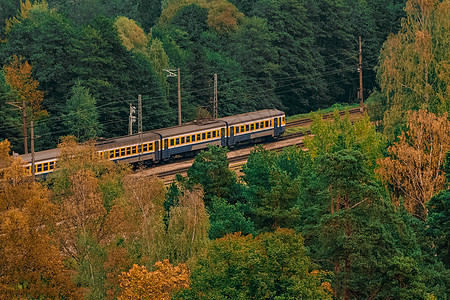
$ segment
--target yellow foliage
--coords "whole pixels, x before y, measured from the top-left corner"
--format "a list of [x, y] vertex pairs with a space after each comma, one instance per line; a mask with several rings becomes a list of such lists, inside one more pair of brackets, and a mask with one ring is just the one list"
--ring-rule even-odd
[[20, 23], [20, 20], [23, 20], [27, 18], [28, 16], [28, 14], [31, 9], [32, 5], [30, 1], [28, 0], [24, 1], [26, 2], [21, 2], [20, 5], [20, 12], [18, 16], [6, 20], [5, 29], [5, 33], [8, 34], [14, 25]]
[[149, 40], [143, 29], [137, 25], [135, 21], [122, 16], [117, 18], [115, 22], [116, 27], [123, 44], [128, 51], [134, 49], [138, 51], [145, 52], [145, 50]]
[[189, 287], [189, 280], [190, 272], [184, 263], [174, 267], [170, 264], [168, 260], [162, 260], [164, 261], [155, 263], [156, 270], [152, 272], [148, 272], [144, 266], [133, 265], [129, 272], [122, 272], [120, 287], [124, 290], [122, 294], [118, 299], [120, 300], [133, 299], [149, 299], [168, 300], [173, 292], [181, 288], [185, 288]]
[[450, 55], [447, 47], [450, 41], [450, 17], [450, 1], [422, 0], [408, 0], [405, 8], [406, 16], [402, 21], [401, 31], [394, 35], [390, 35], [384, 44], [381, 52], [378, 70], [378, 77], [380, 86], [388, 101], [388, 109], [384, 118], [385, 131], [391, 138], [397, 125], [403, 123], [407, 116], [406, 111], [413, 109], [425, 109], [435, 113], [442, 113], [450, 110]]

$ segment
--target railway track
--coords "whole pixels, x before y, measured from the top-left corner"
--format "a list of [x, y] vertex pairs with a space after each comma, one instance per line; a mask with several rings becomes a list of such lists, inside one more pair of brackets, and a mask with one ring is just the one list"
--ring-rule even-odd
[[[177, 174], [186, 175], [188, 170], [192, 164], [194, 160], [193, 158], [184, 160], [174, 163], [174, 168], [167, 170], [151, 172], [151, 173], [143, 176], [157, 176], [163, 180], [166, 185], [168, 185], [175, 181], [175, 175]], [[284, 135], [277, 140], [269, 150], [281, 151], [284, 148], [291, 145], [296, 145], [304, 148], [303, 137], [311, 134], [311, 130], [305, 130], [305, 131]], [[229, 156], [228, 160], [230, 169], [240, 172], [241, 168], [246, 162], [251, 150], [253, 149], [253, 145], [247, 148], [236, 150], [239, 151], [245, 151], [245, 153], [241, 155]], [[289, 122], [286, 124], [286, 128], [301, 127], [307, 126], [311, 124], [312, 120], [308, 118]], [[350, 115], [360, 113], [360, 107], [348, 110]], [[331, 119], [334, 113], [331, 113], [323, 115], [323, 119]], [[341, 116], [345, 115], [345, 111], [338, 112]], [[286, 144], [288, 140], [293, 140], [293, 142]], [[178, 163], [181, 167], [175, 167]], [[280, 147], [276, 145], [280, 143]]]
[[[190, 168], [191, 164], [190, 165], [175, 169], [169, 170], [155, 174], [154, 175], [159, 177], [164, 181], [165, 185], [168, 185], [175, 181], [175, 175], [178, 174], [182, 175], [186, 175], [189, 168]], [[247, 162], [250, 152], [244, 154], [228, 158], [229, 164], [229, 168], [239, 173], [243, 165]], [[306, 135], [305, 133], [298, 133], [289, 135], [289, 139], [293, 139], [302, 137]], [[286, 145], [279, 146], [270, 148], [271, 151], [280, 151], [286, 147]], [[296, 142], [289, 145], [289, 146], [296, 145], [300, 147], [304, 147], [304, 144], [301, 140], [300, 142]]]

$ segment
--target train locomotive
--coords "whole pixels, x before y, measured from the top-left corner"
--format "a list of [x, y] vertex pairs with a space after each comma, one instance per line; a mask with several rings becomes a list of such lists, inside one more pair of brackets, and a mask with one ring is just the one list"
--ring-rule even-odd
[[[275, 108], [258, 111], [220, 118], [214, 120], [188, 123], [180, 126], [158, 129], [146, 132], [104, 140], [96, 143], [97, 151], [99, 155], [113, 161], [120, 161], [129, 163], [144, 162], [156, 163], [169, 160], [176, 156], [189, 156], [207, 148], [207, 145], [216, 145], [232, 148], [244, 143], [261, 141], [267, 138], [276, 138], [284, 133], [286, 124], [285, 113]], [[44, 175], [53, 171], [59, 155], [59, 148], [35, 152], [35, 175]], [[27, 171], [31, 174], [31, 154], [21, 155], [26, 164]]]

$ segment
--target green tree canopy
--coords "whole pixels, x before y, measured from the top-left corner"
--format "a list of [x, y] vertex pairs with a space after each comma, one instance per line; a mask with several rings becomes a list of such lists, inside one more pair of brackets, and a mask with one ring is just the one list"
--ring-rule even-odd
[[328, 283], [324, 281], [324, 273], [320, 271], [309, 272], [311, 264], [303, 244], [303, 238], [292, 230], [279, 229], [272, 233], [267, 233], [254, 238], [250, 235], [231, 234], [214, 241], [208, 249], [208, 255], [198, 261], [192, 272], [190, 288], [182, 291], [174, 299], [332, 299]]
[[67, 125], [71, 133], [78, 138], [79, 141], [85, 141], [100, 136], [101, 132], [100, 124], [98, 122], [98, 116], [95, 97], [93, 98], [88, 89], [82, 86], [80, 80], [72, 87], [72, 96], [67, 101]]

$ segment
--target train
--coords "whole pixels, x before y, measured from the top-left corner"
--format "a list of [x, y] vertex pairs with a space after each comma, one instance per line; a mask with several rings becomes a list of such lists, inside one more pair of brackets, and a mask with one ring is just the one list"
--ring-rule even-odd
[[[285, 113], [277, 109], [267, 109], [263, 110], [210, 120], [196, 121], [178, 126], [153, 130], [141, 133], [113, 138], [96, 142], [97, 151], [99, 156], [116, 162], [136, 163], [137, 162], [156, 163], [170, 160], [177, 156], [190, 156], [206, 148], [210, 145], [233, 148], [242, 144], [261, 141], [268, 138], [277, 138], [284, 133], [286, 124]], [[54, 171], [60, 152], [59, 148], [35, 152], [35, 175], [45, 175]], [[31, 154], [20, 155], [25, 164], [27, 172], [31, 174], [32, 161]]]

